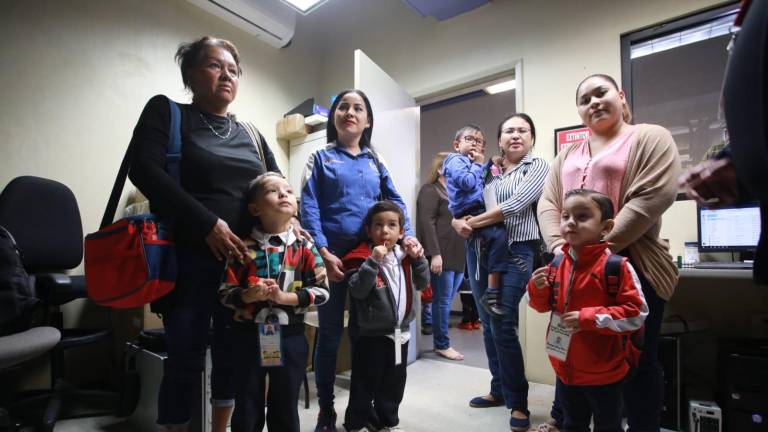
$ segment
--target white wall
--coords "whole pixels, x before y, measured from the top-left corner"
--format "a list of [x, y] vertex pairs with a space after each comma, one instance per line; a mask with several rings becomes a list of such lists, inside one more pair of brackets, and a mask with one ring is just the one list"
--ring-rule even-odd
[[20, 175], [35, 175], [55, 179], [69, 186], [79, 201], [85, 232], [97, 229], [121, 160], [143, 106], [152, 95], [163, 93], [178, 101], [187, 102], [191, 99], [183, 89], [179, 70], [172, 57], [179, 44], [209, 34], [229, 39], [239, 48], [244, 71], [237, 100], [230, 108], [239, 118], [252, 121], [258, 126], [275, 152], [279, 166], [287, 170], [287, 145], [275, 140], [275, 122], [287, 111], [312, 94], [318, 85], [311, 72], [314, 60], [306, 45], [297, 40], [288, 50], [277, 50], [185, 1], [124, 0], [96, 1], [83, 0], [51, 1], [3, 1], [3, 12], [0, 16], [0, 80], [3, 84], [3, 102], [0, 106], [0, 186]]
[[[512, 67], [515, 61], [522, 58], [524, 82], [522, 110], [533, 116], [539, 135], [535, 152], [549, 159], [553, 157], [553, 129], [580, 123], [575, 107], [575, 89], [580, 80], [592, 73], [607, 73], [620, 80], [620, 34], [721, 3], [714, 0], [618, 0], [614, 1], [594, 0], [499, 0], [440, 24], [431, 18], [420, 18], [404, 6], [396, 9], [387, 2], [350, 0], [334, 0], [314, 13], [336, 15], [342, 25], [333, 30], [334, 39], [325, 45], [321, 95], [326, 97], [350, 85], [353, 49], [361, 48], [410, 93], [418, 96], [474, 79], [488, 72]], [[554, 376], [543, 349], [543, 341], [547, 318], [522, 307], [521, 338], [525, 344], [527, 376], [532, 382], [553, 382]], [[682, 253], [683, 242], [696, 240], [693, 207], [688, 203], [677, 203], [664, 218], [662, 235], [672, 240], [673, 256]], [[364, 9], [378, 18], [375, 22], [354, 19]]]

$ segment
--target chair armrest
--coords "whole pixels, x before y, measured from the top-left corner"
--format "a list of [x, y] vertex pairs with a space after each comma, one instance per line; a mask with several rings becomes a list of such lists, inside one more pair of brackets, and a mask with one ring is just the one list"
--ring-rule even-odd
[[34, 273], [36, 295], [51, 306], [59, 306], [79, 298], [87, 297], [87, 294], [84, 276], [71, 276], [64, 273]]

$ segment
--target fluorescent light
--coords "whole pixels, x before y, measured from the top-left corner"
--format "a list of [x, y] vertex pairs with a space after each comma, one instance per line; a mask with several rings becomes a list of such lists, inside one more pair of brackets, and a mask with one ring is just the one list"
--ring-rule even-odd
[[515, 80], [513, 79], [494, 84], [484, 88], [483, 90], [487, 93], [492, 95], [498, 93], [507, 91], [515, 89]]
[[630, 51], [630, 58], [633, 59], [664, 51], [729, 34], [735, 30], [732, 25], [736, 12], [729, 12], [729, 13], [704, 24], [677, 32], [632, 45]]
[[316, 8], [328, 0], [281, 0], [299, 12], [305, 15], [311, 12]]

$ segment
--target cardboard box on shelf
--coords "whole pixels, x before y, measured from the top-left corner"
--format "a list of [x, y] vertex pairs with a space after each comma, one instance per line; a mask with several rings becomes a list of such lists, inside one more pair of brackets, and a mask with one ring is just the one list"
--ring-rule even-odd
[[277, 129], [276, 134], [277, 138], [289, 140], [303, 137], [307, 135], [307, 130], [304, 117], [302, 114], [290, 114], [281, 119], [277, 123]]

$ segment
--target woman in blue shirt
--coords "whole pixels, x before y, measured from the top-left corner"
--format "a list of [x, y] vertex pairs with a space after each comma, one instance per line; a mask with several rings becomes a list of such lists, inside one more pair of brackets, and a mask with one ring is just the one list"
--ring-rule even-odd
[[[394, 186], [388, 169], [371, 147], [373, 113], [367, 96], [361, 90], [345, 90], [336, 96], [330, 110], [327, 126], [328, 145], [312, 153], [305, 169], [301, 197], [302, 225], [313, 237], [327, 269], [331, 292], [329, 301], [318, 309], [319, 320], [318, 341], [315, 353], [315, 374], [320, 410], [315, 431], [336, 431], [333, 390], [337, 353], [344, 326], [343, 319], [347, 290], [343, 266], [340, 259], [360, 242], [363, 220], [369, 208], [378, 200], [389, 200], [398, 204], [406, 215], [404, 243], [416, 246], [420, 256], [423, 251], [411, 228], [404, 202]], [[355, 319], [350, 319], [351, 341], [356, 337]]]

